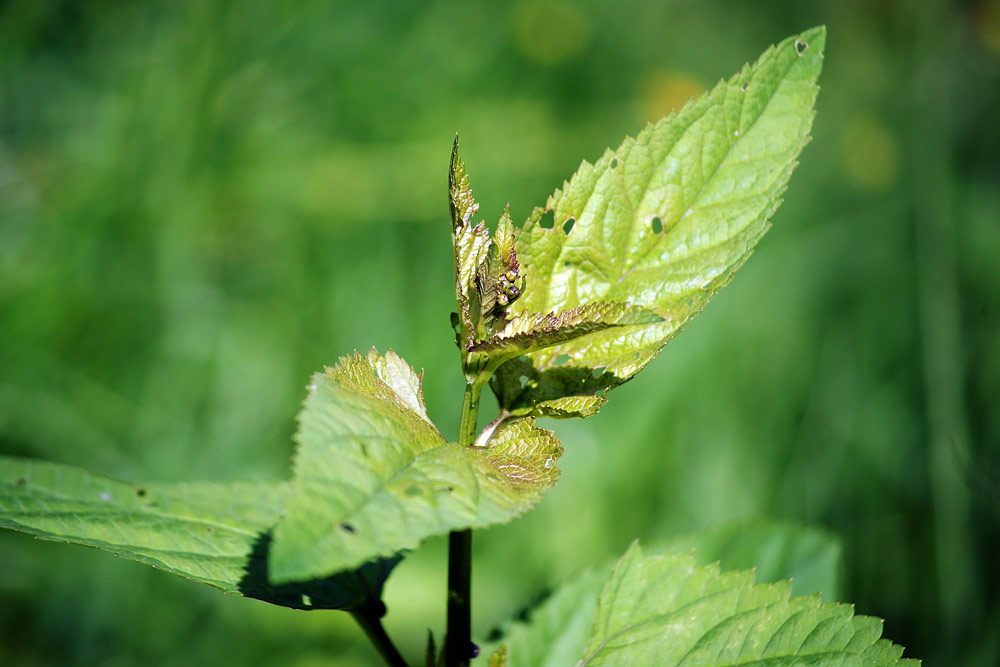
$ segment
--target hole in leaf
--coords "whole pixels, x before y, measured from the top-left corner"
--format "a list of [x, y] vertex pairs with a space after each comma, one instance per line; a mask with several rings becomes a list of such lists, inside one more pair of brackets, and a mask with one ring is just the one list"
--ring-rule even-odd
[[741, 90], [743, 92], [747, 92], [750, 86], [750, 81], [746, 80], [742, 81]]
[[312, 601], [310, 596], [304, 593], [301, 597], [301, 602], [304, 607], [312, 607]]
[[653, 217], [651, 224], [652, 230], [654, 234], [658, 234], [662, 233], [663, 229], [663, 225], [661, 219], [658, 217]]
[[611, 169], [615, 169], [618, 165], [618, 161], [617, 157], [612, 159], [610, 166]]
[[553, 364], [558, 365], [563, 364], [570, 360], [570, 356], [567, 354], [560, 354], [554, 359]]
[[555, 221], [554, 210], [547, 210], [544, 214], [539, 221], [539, 227], [546, 229], [552, 229], [555, 224], [554, 219]]
[[421, 494], [421, 489], [415, 485], [411, 485], [406, 489], [405, 493], [409, 496], [415, 496]]
[[358, 531], [356, 527], [350, 523], [344, 522], [339, 525], [340, 529], [350, 534], [357, 534]]
[[526, 375], [522, 374], [519, 378], [520, 389], [524, 389], [529, 383], [531, 379]]
[[143, 487], [138, 487], [135, 492], [137, 497], [141, 498], [146, 496], [146, 491]]
[[805, 53], [809, 46], [808, 43], [804, 42], [800, 40], [795, 40], [795, 47], [798, 55], [801, 56]]
[[500, 479], [496, 474], [492, 473], [487, 473], [486, 477], [492, 481], [497, 481], [499, 483]]
[[602, 366], [603, 367], [597, 367], [592, 370], [592, 373], [594, 378], [598, 378], [602, 376], [607, 368]]
[[563, 223], [562, 228], [565, 234], [569, 235], [573, 228], [575, 223], [575, 218], [569, 218]]
[[155, 508], [159, 506], [159, 503], [155, 501], [147, 501], [143, 503], [143, 507], [144, 506], [148, 508]]

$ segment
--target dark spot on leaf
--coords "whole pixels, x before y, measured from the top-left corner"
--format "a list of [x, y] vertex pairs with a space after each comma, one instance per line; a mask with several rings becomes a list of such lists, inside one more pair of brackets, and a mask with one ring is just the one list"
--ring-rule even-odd
[[800, 56], [804, 54], [809, 47], [808, 43], [804, 42], [800, 40], [795, 40], [795, 47], [798, 55]]
[[561, 354], [554, 359], [553, 363], [557, 365], [563, 364], [570, 360], [570, 356], [567, 354]]
[[357, 528], [350, 523], [344, 522], [339, 525], [340, 529], [350, 534], [357, 534]]
[[421, 489], [415, 485], [411, 485], [405, 491], [406, 495], [410, 496], [421, 495]]
[[367, 446], [363, 443], [359, 443], [360, 451], [362, 457], [368, 457], [368, 455]]
[[661, 219], [658, 217], [653, 217], [651, 224], [652, 230], [654, 234], [660, 234], [663, 230], [663, 225]]
[[141, 498], [146, 496], [146, 491], [143, 487], [138, 487], [135, 492], [137, 497]]
[[553, 210], [549, 210], [539, 219], [539, 227], [546, 229], [552, 229], [555, 224], [555, 215]]
[[206, 528], [206, 532], [210, 534], [214, 533], [214, 528], [210, 526], [207, 526]]
[[23, 486], [27, 483], [26, 482], [25, 478], [21, 477], [19, 477], [14, 480], [14, 484], [17, 486]]
[[565, 234], [569, 235], [573, 228], [575, 224], [575, 218], [569, 218], [563, 223], [562, 228]]
[[618, 161], [617, 156], [616, 158], [612, 159], [610, 166], [611, 169], [615, 169], [618, 165]]

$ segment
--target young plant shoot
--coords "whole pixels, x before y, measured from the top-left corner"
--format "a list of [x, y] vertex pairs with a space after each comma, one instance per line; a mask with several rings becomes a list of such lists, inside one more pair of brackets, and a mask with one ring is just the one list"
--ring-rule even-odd
[[[447, 628], [440, 652], [431, 638], [426, 665], [467, 666], [479, 652], [471, 634], [471, 531], [509, 521], [531, 509], [557, 481], [563, 447], [552, 432], [536, 426], [536, 417], [563, 419], [592, 417], [608, 402], [609, 392], [635, 376], [733, 277], [767, 229], [812, 128], [826, 32], [821, 26], [786, 39], [733, 76], [579, 169], [517, 228], [508, 206], [491, 232], [483, 221], [455, 138], [448, 177], [456, 304], [452, 319], [465, 385], [458, 433], [441, 433], [425, 410], [421, 374], [392, 351], [350, 354], [312, 377], [299, 419], [291, 479], [266, 483], [129, 484], [56, 463], [0, 456], [0, 525], [48, 539], [93, 546], [232, 593], [296, 609], [343, 610], [353, 614], [389, 665], [409, 665], [382, 628], [384, 583], [395, 565], [430, 536], [449, 534]], [[586, 574], [566, 584], [531, 616], [542, 621], [516, 624], [479, 659], [492, 665], [860, 664], [899, 664], [902, 649], [881, 638], [881, 621], [852, 614], [854, 608], [809, 597], [790, 598], [790, 584], [754, 584], [754, 573], [697, 565], [689, 554], [646, 555], [635, 543], [609, 575]], [[500, 412], [480, 421], [481, 392], [488, 387], [496, 396]]]

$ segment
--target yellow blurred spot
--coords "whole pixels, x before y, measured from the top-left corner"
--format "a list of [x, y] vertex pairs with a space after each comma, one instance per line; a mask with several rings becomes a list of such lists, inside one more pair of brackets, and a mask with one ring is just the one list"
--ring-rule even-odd
[[974, 25], [976, 34], [985, 47], [996, 54], [1000, 54], [1000, 0], [981, 0], [974, 13]]
[[518, 51], [527, 58], [544, 65], [554, 65], [567, 61], [581, 53], [589, 40], [590, 30], [587, 20], [573, 4], [554, 0], [521, 2], [515, 9], [512, 16], [512, 24], [514, 44]]
[[699, 97], [705, 90], [701, 84], [682, 73], [669, 71], [657, 71], [645, 77], [640, 84], [639, 103], [645, 120], [654, 121], [665, 115], [672, 110], [679, 110], [689, 99]]
[[860, 189], [871, 190], [885, 189], [896, 180], [898, 161], [897, 141], [887, 126], [875, 118], [862, 116], [855, 119], [846, 130], [841, 144], [842, 164], [847, 180]]

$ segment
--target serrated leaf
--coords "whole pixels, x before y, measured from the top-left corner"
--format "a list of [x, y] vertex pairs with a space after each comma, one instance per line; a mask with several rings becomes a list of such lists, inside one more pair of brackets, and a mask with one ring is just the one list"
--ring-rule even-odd
[[903, 649], [881, 638], [881, 620], [854, 615], [853, 606], [835, 603], [821, 604], [818, 595], [789, 599], [790, 583], [755, 584], [752, 571], [720, 572], [717, 566], [698, 566], [690, 555], [670, 554], [644, 557], [638, 544], [633, 544], [617, 565], [600, 598], [596, 621], [580, 665], [730, 665], [861, 664], [875, 666], [916, 663], [900, 659]]
[[[368, 560], [417, 546], [424, 538], [457, 530], [505, 522], [530, 508], [555, 481], [559, 471], [553, 464], [563, 450], [550, 432], [535, 427], [531, 420], [517, 421], [499, 432], [488, 451], [447, 443], [426, 417], [419, 391], [409, 391], [420, 382], [412, 368], [400, 373], [405, 363], [389, 351], [384, 361], [374, 350], [368, 354], [342, 358], [337, 366], [315, 376], [300, 416], [292, 493], [276, 529], [270, 573], [275, 581], [299, 580], [353, 567]], [[392, 382], [381, 376], [384, 368], [395, 368]], [[409, 396], [401, 396], [394, 387], [403, 387]]]
[[[606, 368], [607, 382], [575, 391], [572, 396], [594, 395], [631, 378], [731, 279], [767, 228], [810, 131], [826, 32], [821, 26], [790, 38], [766, 51], [757, 62], [680, 110], [652, 124], [592, 165], [584, 161], [577, 173], [531, 215], [516, 243], [527, 286], [515, 312], [558, 312], [589, 303], [615, 301], [646, 307], [659, 315], [663, 321], [625, 330], [600, 331], [530, 354], [530, 361], [541, 371], [552, 367], [555, 359], [568, 354], [571, 368]], [[552, 401], [558, 393], [541, 372], [535, 389], [521, 394], [516, 404], [500, 404], [509, 411], [536, 414], [532, 407]], [[500, 385], [509, 384], [508, 376], [521, 370], [500, 366]], [[555, 217], [549, 229], [540, 223], [547, 213]]]
[[283, 586], [272, 585], [265, 576], [270, 538], [268, 532], [278, 518], [289, 488], [286, 482], [244, 483], [129, 484], [69, 466], [0, 456], [0, 525], [47, 539], [95, 547], [222, 590], [289, 607], [304, 609], [350, 609], [369, 599], [379, 600], [383, 583], [398, 559], [386, 559], [364, 565], [358, 570], [323, 579], [291, 583]]

